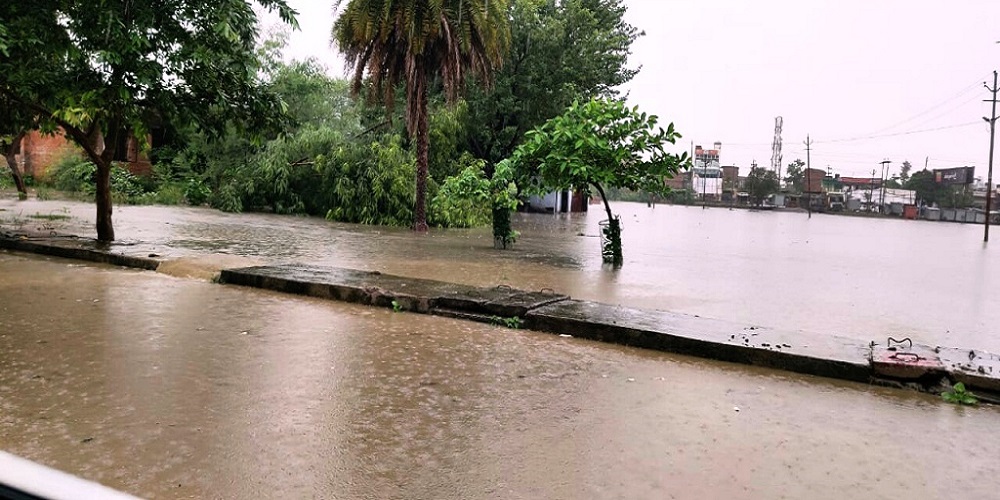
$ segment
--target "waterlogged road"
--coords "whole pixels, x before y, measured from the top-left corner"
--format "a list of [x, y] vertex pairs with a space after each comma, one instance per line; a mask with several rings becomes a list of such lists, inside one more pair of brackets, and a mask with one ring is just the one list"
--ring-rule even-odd
[[706, 361], [448, 319], [289, 296], [141, 272], [0, 252], [0, 449], [139, 495], [157, 498], [542, 498], [565, 499], [588, 498], [994, 498], [1000, 469], [993, 436], [1000, 421], [996, 408], [958, 408], [924, 395]]
[[[250, 257], [252, 262], [324, 264], [477, 285], [507, 284], [526, 289], [551, 288], [578, 298], [642, 308], [668, 310], [788, 330], [804, 330], [882, 342], [887, 336], [911, 337], [919, 343], [1000, 351], [1000, 306], [1000, 249], [982, 245], [982, 226], [916, 221], [865, 219], [839, 216], [778, 213], [620, 203], [613, 206], [623, 217], [626, 266], [617, 273], [601, 267], [597, 234], [602, 212], [558, 216], [518, 214], [513, 224], [523, 235], [513, 251], [494, 251], [489, 230], [435, 230], [420, 236], [403, 229], [339, 224], [320, 219], [256, 214], [225, 214], [207, 209], [175, 207], [116, 207], [117, 250], [140, 255], [154, 253], [169, 258], [196, 255], [222, 254]], [[93, 205], [83, 203], [4, 200], [0, 200], [0, 229], [47, 228], [93, 237]], [[32, 215], [72, 217], [68, 220], [33, 219]]]

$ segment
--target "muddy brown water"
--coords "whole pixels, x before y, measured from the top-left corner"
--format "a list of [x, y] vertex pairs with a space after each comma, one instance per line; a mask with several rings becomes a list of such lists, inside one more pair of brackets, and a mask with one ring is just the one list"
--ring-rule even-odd
[[[494, 251], [489, 230], [434, 230], [422, 236], [403, 229], [332, 223], [321, 219], [260, 214], [227, 214], [197, 207], [115, 207], [116, 251], [173, 258], [220, 254], [246, 257], [253, 262], [324, 264], [477, 285], [507, 284], [530, 290], [550, 288], [574, 297], [641, 308], [667, 310], [757, 325], [834, 334], [863, 341], [905, 337], [927, 344], [1000, 351], [1000, 267], [997, 244], [983, 246], [981, 226], [940, 222], [869, 219], [817, 214], [810, 219], [803, 213], [752, 212], [744, 210], [617, 203], [612, 206], [624, 220], [625, 267], [613, 272], [601, 266], [597, 225], [604, 211], [559, 216], [518, 214], [513, 224], [522, 234], [513, 251]], [[0, 198], [0, 228], [9, 231], [25, 227], [93, 236], [94, 207], [90, 204], [58, 201], [17, 201]], [[67, 216], [68, 220], [37, 219], [39, 215]]]
[[153, 498], [465, 498], [994, 498], [1000, 469], [994, 436], [1000, 417], [995, 408], [958, 408], [926, 395], [706, 361], [448, 319], [289, 296], [143, 272], [0, 252], [0, 449], [136, 494]]

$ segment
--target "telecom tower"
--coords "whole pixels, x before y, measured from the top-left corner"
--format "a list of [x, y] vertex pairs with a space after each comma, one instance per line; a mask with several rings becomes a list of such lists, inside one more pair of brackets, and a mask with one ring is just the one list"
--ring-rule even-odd
[[780, 184], [781, 183], [782, 175], [782, 166], [781, 166], [783, 158], [782, 151], [782, 142], [781, 135], [783, 123], [783, 118], [779, 116], [775, 118], [775, 128], [774, 137], [772, 145], [772, 153], [771, 164], [772, 170], [776, 172]]

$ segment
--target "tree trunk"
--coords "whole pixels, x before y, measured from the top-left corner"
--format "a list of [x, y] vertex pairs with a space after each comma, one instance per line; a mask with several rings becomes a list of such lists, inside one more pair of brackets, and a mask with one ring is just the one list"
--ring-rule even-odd
[[97, 210], [96, 219], [96, 225], [99, 242], [109, 242], [114, 241], [115, 237], [112, 222], [112, 210], [111, 187], [110, 183], [111, 161], [106, 161], [102, 158], [97, 164], [96, 181], [96, 206]]
[[23, 138], [26, 134], [22, 132], [15, 137], [5, 152], [6, 161], [14, 179], [15, 185], [21, 199], [26, 199], [27, 193], [23, 178], [18, 167], [15, 156], [20, 153], [21, 143]]
[[605, 195], [604, 191], [600, 185], [594, 182], [593, 185], [597, 190], [601, 197], [608, 217], [609, 222], [615, 219], [612, 214], [609, 203]]
[[417, 149], [416, 191], [415, 210], [415, 219], [413, 229], [418, 232], [424, 232], [428, 231], [426, 212], [426, 196], [429, 167], [429, 136], [428, 113], [428, 101], [426, 85], [426, 81], [418, 83], [417, 96], [417, 125], [416, 129]]
[[607, 240], [602, 249], [602, 258], [606, 263], [610, 263], [617, 268], [623, 265], [623, 256], [621, 240], [621, 225], [619, 220], [614, 217], [611, 211], [609, 202], [602, 187], [597, 183], [593, 183], [601, 197], [608, 217], [608, 224], [604, 235]]

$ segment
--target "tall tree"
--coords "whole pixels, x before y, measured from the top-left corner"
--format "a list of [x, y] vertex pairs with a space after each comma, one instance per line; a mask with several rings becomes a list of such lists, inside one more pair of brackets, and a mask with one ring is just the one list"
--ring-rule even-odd
[[[38, 120], [43, 131], [50, 133], [60, 131], [79, 145], [96, 167], [97, 239], [107, 242], [114, 240], [110, 183], [111, 163], [128, 133], [143, 138], [155, 123], [192, 124], [211, 134], [220, 134], [233, 123], [252, 133], [272, 126], [283, 114], [280, 100], [258, 83], [258, 57], [255, 51], [257, 18], [249, 0], [164, 0], [156, 2], [137, 2], [133, 0], [54, 0], [42, 2], [1, 2], [0, 9], [3, 36], [2, 47], [11, 56], [0, 58], [0, 95]], [[280, 15], [285, 22], [293, 25], [295, 12], [282, 0], [255, 0], [257, 4]]]
[[[396, 86], [405, 83], [406, 119], [407, 130], [417, 145], [416, 191], [413, 229], [419, 231], [427, 230], [426, 203], [429, 134], [428, 117], [429, 86], [439, 79], [448, 102], [454, 102], [460, 94], [468, 73], [488, 84], [495, 70], [500, 67], [509, 42], [508, 0], [350, 0], [333, 25], [332, 37], [354, 70], [353, 93], [359, 93], [367, 77], [369, 100], [381, 99], [390, 110], [396, 98]], [[339, 10], [343, 0], [337, 0], [334, 8]]]
[[942, 203], [947, 195], [947, 188], [938, 183], [933, 172], [926, 169], [914, 173], [905, 184], [906, 189], [914, 190], [918, 199], [929, 205], [937, 203]]
[[912, 167], [911, 163], [907, 160], [904, 160], [901, 165], [899, 177], [899, 181], [904, 184], [909, 180]]
[[776, 193], [780, 188], [777, 173], [772, 170], [759, 167], [753, 167], [747, 177], [745, 185], [747, 191], [752, 201], [755, 205], [759, 206], [772, 194]]
[[608, 218], [608, 224], [604, 230], [606, 241], [603, 251], [604, 261], [619, 267], [623, 261], [620, 235], [621, 223], [613, 214], [604, 188], [609, 187], [665, 194], [670, 191], [664, 182], [690, 163], [686, 152], [678, 155], [666, 151], [668, 144], [673, 144], [679, 136], [671, 122], [665, 130], [657, 126], [658, 118], [628, 107], [620, 100], [596, 99], [585, 103], [574, 103], [563, 114], [528, 132], [525, 142], [514, 152], [513, 159], [519, 180], [518, 185], [536, 193], [554, 190], [574, 189], [589, 192], [593, 189], [601, 196]]
[[791, 187], [792, 190], [801, 193], [805, 179], [805, 162], [800, 159], [797, 159], [786, 166], [786, 176], [784, 180], [787, 186]]
[[475, 88], [470, 90], [466, 117], [469, 151], [488, 162], [488, 169], [503, 159], [508, 158], [523, 139], [526, 132], [560, 114], [575, 101], [585, 102], [593, 98], [616, 98], [620, 87], [631, 80], [639, 71], [628, 67], [631, 45], [642, 33], [623, 19], [627, 8], [623, 0], [513, 0], [510, 7], [511, 41], [507, 62], [499, 72], [493, 85], [488, 89]]

